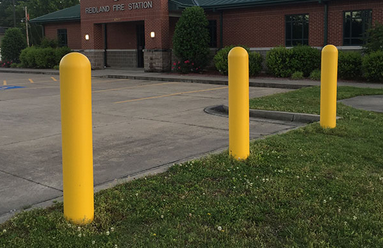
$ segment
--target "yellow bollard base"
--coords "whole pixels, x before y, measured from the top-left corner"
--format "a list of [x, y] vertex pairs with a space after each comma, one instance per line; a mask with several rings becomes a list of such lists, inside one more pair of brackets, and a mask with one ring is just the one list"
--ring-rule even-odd
[[71, 216], [66, 216], [64, 213], [64, 218], [69, 222], [76, 225], [87, 225], [93, 222], [94, 218], [93, 217], [91, 218], [84, 217], [83, 219], [73, 219], [69, 217]]

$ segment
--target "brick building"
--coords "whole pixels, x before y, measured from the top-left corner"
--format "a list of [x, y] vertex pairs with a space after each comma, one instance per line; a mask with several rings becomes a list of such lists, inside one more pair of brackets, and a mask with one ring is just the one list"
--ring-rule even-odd
[[31, 20], [34, 23], [44, 24], [45, 36], [52, 39], [59, 39], [59, 43], [81, 52], [88, 56], [94, 68], [110, 67], [144, 67], [146, 71], [165, 71], [170, 70], [172, 54], [172, 38], [176, 24], [184, 8], [192, 6], [200, 6], [205, 9], [209, 21], [210, 43], [211, 48], [216, 50], [228, 45], [245, 45], [254, 50], [264, 53], [272, 47], [283, 45], [289, 47], [299, 44], [305, 44], [315, 47], [322, 47], [327, 44], [332, 44], [343, 50], [358, 50], [363, 43], [364, 33], [374, 22], [383, 23], [383, 0], [377, 0], [199, 0], [82, 0], [81, 4]]

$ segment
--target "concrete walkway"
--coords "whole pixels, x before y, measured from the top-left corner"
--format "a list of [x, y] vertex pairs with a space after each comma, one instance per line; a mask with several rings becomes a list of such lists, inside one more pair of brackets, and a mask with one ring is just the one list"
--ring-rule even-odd
[[[228, 77], [219, 75], [189, 74], [164, 73], [144, 72], [144, 70], [139, 68], [119, 68], [115, 69], [93, 70], [91, 75], [94, 77], [141, 80], [159, 81], [176, 82], [187, 82], [200, 83], [224, 85], [228, 85]], [[250, 86], [255, 87], [281, 88], [296, 89], [313, 86], [320, 86], [320, 81], [304, 80], [292, 80], [284, 78], [262, 77], [256, 77], [254, 78], [250, 78]], [[4, 68], [0, 68], [0, 72], [38, 74], [59, 75], [59, 71], [50, 69], [26, 69]], [[371, 88], [383, 88], [383, 84], [345, 81], [341, 80], [337, 82], [339, 86], [345, 86]]]
[[369, 111], [379, 112], [383, 113], [383, 95], [371, 95], [369, 96], [359, 96], [352, 98], [339, 101], [344, 104], [358, 109], [368, 110]]

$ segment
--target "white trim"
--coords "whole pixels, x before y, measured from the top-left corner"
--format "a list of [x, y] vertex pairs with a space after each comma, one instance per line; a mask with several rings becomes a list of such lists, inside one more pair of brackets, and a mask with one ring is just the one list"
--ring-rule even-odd
[[102, 49], [96, 49], [98, 50], [94, 49], [89, 49], [87, 50], [80, 50], [83, 52], [104, 52], [104, 50]]
[[107, 52], [137, 52], [137, 49], [107, 49]]
[[[339, 49], [337, 50], [361, 50], [364, 49], [360, 46], [335, 46]], [[268, 51], [277, 47], [262, 47], [260, 48], [250, 48], [250, 51]], [[320, 50], [324, 47], [312, 46], [310, 47], [315, 48]], [[288, 49], [292, 49], [294, 47], [285, 47]]]
[[364, 48], [361, 46], [338, 46], [336, 47], [340, 50], [361, 50]]

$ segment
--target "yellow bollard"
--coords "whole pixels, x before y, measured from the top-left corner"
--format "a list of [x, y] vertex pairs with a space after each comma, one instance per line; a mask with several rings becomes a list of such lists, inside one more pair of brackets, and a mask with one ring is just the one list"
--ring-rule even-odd
[[63, 183], [64, 205], [64, 217], [69, 221], [76, 224], [83, 225], [93, 222], [94, 215], [93, 167], [92, 121], [91, 79], [91, 68], [90, 63], [87, 57], [79, 53], [71, 53], [62, 58], [60, 65], [60, 80], [61, 102], [62, 138]]
[[320, 120], [320, 124], [322, 128], [336, 128], [336, 113], [337, 91], [337, 83], [338, 61], [338, 51], [336, 47], [332, 45], [328, 45], [323, 48], [322, 52], [321, 73], [321, 87]]
[[230, 155], [239, 160], [247, 159], [249, 155], [249, 65], [248, 52], [241, 47], [234, 47], [229, 53], [228, 57], [229, 69], [228, 73], [229, 77], [229, 149]]

